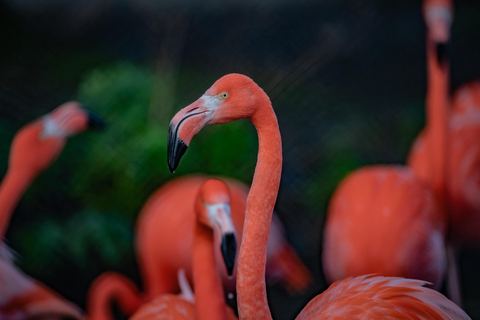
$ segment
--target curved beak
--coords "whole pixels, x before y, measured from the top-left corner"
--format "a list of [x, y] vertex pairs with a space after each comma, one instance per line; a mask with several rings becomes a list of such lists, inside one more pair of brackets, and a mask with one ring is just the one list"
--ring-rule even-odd
[[203, 106], [204, 102], [202, 98], [179, 111], [174, 117], [170, 123], [169, 128], [168, 139], [167, 158], [169, 170], [173, 173], [177, 167], [181, 158], [184, 154], [191, 140], [207, 123], [211, 114], [211, 111]]
[[235, 230], [231, 215], [230, 209], [230, 205], [225, 203], [221, 203], [217, 204], [211, 205], [206, 205], [210, 218], [212, 226], [215, 231], [219, 230], [221, 241], [220, 247], [225, 265], [229, 276], [233, 274], [235, 264], [236, 252], [236, 241]]
[[87, 108], [83, 107], [82, 107], [86, 112], [87, 113], [88, 121], [88, 128], [98, 130], [104, 130], [106, 126], [106, 124], [103, 118], [93, 111]]

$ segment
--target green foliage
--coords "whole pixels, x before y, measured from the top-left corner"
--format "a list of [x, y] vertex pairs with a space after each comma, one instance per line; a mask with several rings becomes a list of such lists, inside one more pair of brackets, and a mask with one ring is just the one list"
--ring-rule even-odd
[[88, 274], [95, 273], [95, 267], [102, 266], [111, 268], [120, 264], [130, 250], [133, 243], [131, 226], [132, 222], [114, 213], [99, 212], [94, 210], [84, 210], [76, 213], [66, 222], [47, 219], [23, 230], [19, 235], [18, 240], [19, 248], [23, 255], [18, 264], [27, 271], [44, 270], [50, 278], [52, 275], [50, 271], [57, 269], [62, 269], [67, 261]]

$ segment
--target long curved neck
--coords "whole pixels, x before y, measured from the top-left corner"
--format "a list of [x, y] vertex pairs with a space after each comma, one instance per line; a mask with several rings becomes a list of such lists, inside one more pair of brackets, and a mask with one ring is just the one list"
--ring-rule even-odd
[[281, 139], [277, 119], [269, 100], [267, 97], [251, 119], [257, 130], [259, 145], [258, 158], [251, 188], [247, 199], [244, 228], [238, 263], [237, 282], [238, 307], [240, 319], [272, 319], [266, 296], [265, 276], [266, 254], [267, 244], [273, 209], [276, 201], [280, 182], [282, 162], [282, 154]]
[[25, 172], [21, 172], [18, 170], [13, 171], [9, 169], [6, 174], [0, 186], [0, 242], [4, 236], [12, 214], [20, 199], [33, 180], [35, 178]]
[[430, 148], [431, 168], [430, 182], [440, 201], [444, 202], [447, 194], [446, 189], [447, 183], [447, 165], [449, 118], [449, 68], [448, 61], [439, 61], [437, 56], [436, 45], [427, 35], [427, 95], [426, 99], [427, 113], [427, 129]]
[[193, 271], [195, 298], [196, 319], [203, 320], [226, 320], [226, 307], [222, 284], [218, 274], [215, 260], [213, 232], [197, 222], [195, 229], [193, 252]]
[[142, 304], [143, 300], [134, 283], [127, 278], [118, 274], [113, 273], [105, 275], [90, 289], [91, 291], [88, 296], [88, 318], [91, 320], [112, 320], [116, 318], [112, 315], [112, 302], [116, 302], [124, 314], [129, 316], [135, 312]]

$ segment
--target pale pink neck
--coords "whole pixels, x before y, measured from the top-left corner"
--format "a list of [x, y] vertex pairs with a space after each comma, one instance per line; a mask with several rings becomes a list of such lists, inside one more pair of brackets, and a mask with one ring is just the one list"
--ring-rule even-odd
[[29, 186], [34, 178], [30, 175], [25, 172], [21, 172], [18, 170], [12, 171], [8, 170], [0, 186], [0, 241], [4, 236], [9, 223], [11, 216], [21, 197]]
[[196, 319], [201, 320], [226, 320], [226, 306], [222, 284], [217, 269], [215, 258], [213, 232], [197, 222], [195, 229], [195, 234], [193, 248], [193, 273], [194, 281], [195, 301]]
[[265, 100], [251, 119], [257, 130], [259, 145], [258, 158], [251, 188], [247, 199], [244, 228], [238, 263], [237, 282], [238, 308], [240, 319], [272, 319], [266, 296], [265, 273], [267, 244], [273, 209], [277, 197], [281, 174], [282, 156], [281, 139], [277, 119], [270, 102], [266, 96]]
[[440, 201], [445, 201], [447, 193], [446, 192], [447, 166], [449, 119], [449, 68], [448, 63], [439, 64], [437, 60], [435, 44], [427, 36], [427, 95], [426, 100], [427, 112], [426, 116], [427, 120], [427, 139], [431, 139], [428, 144], [430, 146], [429, 155], [431, 161], [430, 182]]

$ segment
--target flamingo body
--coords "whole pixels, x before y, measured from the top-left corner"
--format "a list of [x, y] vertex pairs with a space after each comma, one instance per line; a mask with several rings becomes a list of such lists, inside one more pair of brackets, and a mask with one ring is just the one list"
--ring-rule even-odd
[[462, 310], [452, 302], [436, 291], [425, 287], [426, 282], [402, 278], [377, 276], [364, 276], [352, 277], [335, 282], [324, 292], [318, 295], [308, 303], [296, 319], [298, 320], [311, 319], [424, 319], [471, 319]]
[[446, 266], [446, 260], [444, 248], [444, 240], [446, 225], [431, 190], [425, 187], [415, 179], [413, 172], [407, 167], [395, 166], [369, 166], [356, 171], [343, 181], [335, 192], [331, 201], [325, 228], [323, 261], [325, 276], [330, 283], [347, 277], [375, 273], [387, 276], [396, 276], [424, 280], [434, 283], [437, 288], [441, 285]]
[[0, 319], [7, 320], [20, 320], [47, 317], [61, 316], [76, 319], [83, 319], [80, 309], [73, 304], [67, 301], [55, 292], [39, 282], [34, 280], [25, 274], [15, 266], [13, 261], [6, 257], [0, 256]]

